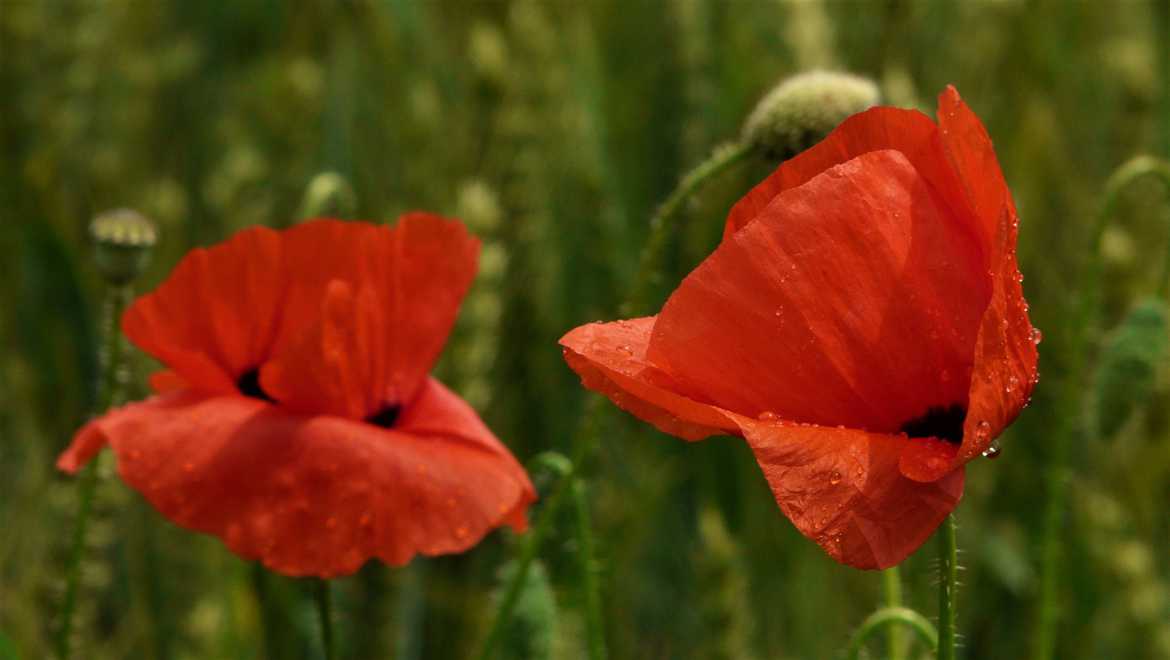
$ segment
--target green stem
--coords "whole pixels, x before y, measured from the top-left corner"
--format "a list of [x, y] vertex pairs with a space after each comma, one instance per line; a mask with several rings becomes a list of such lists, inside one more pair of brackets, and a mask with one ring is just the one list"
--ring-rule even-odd
[[594, 547], [591, 525], [591, 519], [585, 484], [582, 479], [577, 478], [573, 480], [572, 491], [577, 529], [578, 551], [585, 607], [586, 635], [588, 642], [589, 660], [604, 660], [607, 656], [601, 608], [600, 593], [594, 562]]
[[[569, 472], [562, 476], [545, 502], [530, 532], [524, 536], [518, 562], [478, 657], [482, 660], [492, 659], [506, 623], [510, 619], [532, 564], [543, 540], [548, 534], [561, 504], [588, 449], [588, 440], [592, 438], [604, 409], [602, 396], [594, 394], [588, 397], [583, 416], [573, 440]], [[682, 178], [678, 186], [658, 209], [651, 220], [650, 235], [641, 252], [638, 269], [621, 311], [626, 317], [635, 314], [640, 310], [650, 290], [668, 239], [674, 230], [674, 223], [685, 202], [707, 182], [733, 165], [745, 159], [752, 152], [746, 144], [719, 146], [708, 159]]]
[[921, 614], [913, 610], [902, 607], [887, 607], [878, 610], [865, 619], [861, 626], [851, 639], [845, 656], [850, 660], [856, 660], [861, 657], [861, 652], [866, 641], [883, 628], [888, 626], [890, 630], [900, 630], [900, 626], [905, 626], [917, 635], [919, 639], [933, 651], [939, 646], [938, 634], [933, 625]]
[[315, 579], [314, 584], [314, 594], [322, 636], [322, 644], [325, 660], [335, 660], [336, 656], [334, 639], [331, 582], [327, 579]]
[[938, 660], [954, 660], [956, 656], [956, 618], [955, 614], [957, 581], [957, 542], [954, 515], [949, 515], [942, 525], [939, 534], [939, 571]]
[[641, 252], [638, 269], [628, 296], [620, 308], [621, 316], [628, 317], [640, 313], [656, 281], [656, 274], [660, 272], [660, 263], [669, 238], [674, 232], [676, 219], [688, 200], [709, 181], [727, 169], [745, 159], [753, 151], [745, 142], [717, 146], [710, 157], [685, 175], [671, 194], [658, 208], [651, 219], [648, 239]]
[[[900, 609], [902, 604], [902, 588], [899, 570], [896, 566], [883, 571], [883, 590], [885, 598], [886, 609]], [[887, 654], [889, 660], [902, 660], [904, 643], [901, 628], [897, 626], [890, 626], [887, 637]]]
[[[1170, 162], [1149, 156], [1136, 156], [1120, 166], [1106, 182], [1102, 204], [1089, 236], [1088, 262], [1084, 264], [1079, 296], [1067, 327], [1072, 334], [1068, 337], [1068, 363], [1061, 399], [1078, 408], [1061, 417], [1064, 421], [1051, 444], [1045, 476], [1046, 498], [1041, 541], [1041, 573], [1037, 621], [1033, 633], [1033, 660], [1052, 660], [1055, 652], [1056, 632], [1060, 615], [1060, 578], [1063, 522], [1069, 477], [1068, 454], [1075, 438], [1085, 432], [1085, 418], [1079, 412], [1087, 375], [1087, 354], [1096, 340], [1100, 297], [1101, 263], [1099, 246], [1106, 227], [1113, 218], [1121, 193], [1135, 181], [1146, 176], [1156, 176], [1170, 192]], [[1170, 240], [1164, 254], [1158, 286], [1159, 295], [1165, 299], [1170, 291]]]
[[[94, 496], [99, 480], [98, 461], [94, 460], [83, 468], [78, 491], [78, 508], [72, 536], [70, 558], [66, 570], [66, 586], [55, 647], [60, 660], [71, 658], [73, 629], [82, 563], [84, 559], [87, 534]], [[118, 401], [121, 393], [122, 365], [125, 345], [118, 327], [118, 323], [133, 293], [128, 286], [111, 286], [104, 301], [103, 336], [103, 346], [100, 354], [102, 370], [97, 393], [97, 411], [104, 412]]]

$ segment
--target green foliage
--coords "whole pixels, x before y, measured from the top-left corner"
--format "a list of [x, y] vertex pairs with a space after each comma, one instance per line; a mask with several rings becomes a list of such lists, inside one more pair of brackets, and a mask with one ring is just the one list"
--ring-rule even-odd
[[1146, 404], [1154, 394], [1159, 370], [1165, 368], [1170, 351], [1170, 320], [1165, 302], [1157, 299], [1146, 299], [1135, 305], [1108, 337], [1102, 349], [1095, 388], [1097, 428], [1102, 440], [1115, 434], [1134, 412]]

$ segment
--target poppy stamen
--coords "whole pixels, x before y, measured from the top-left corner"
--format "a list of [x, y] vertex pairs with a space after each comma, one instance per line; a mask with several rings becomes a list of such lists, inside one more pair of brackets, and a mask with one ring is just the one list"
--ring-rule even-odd
[[903, 424], [900, 430], [910, 437], [934, 437], [955, 444], [961, 444], [963, 436], [963, 427], [967, 411], [962, 405], [953, 404], [949, 406], [936, 406], [929, 408], [923, 416], [911, 420]]
[[268, 402], [275, 403], [275, 400], [266, 393], [261, 386], [259, 378], [259, 369], [254, 368], [241, 375], [237, 381], [236, 385], [241, 394], [246, 396], [263, 400]]
[[399, 405], [390, 405], [366, 419], [367, 422], [374, 425], [385, 428], [392, 428], [397, 420], [401, 409]]

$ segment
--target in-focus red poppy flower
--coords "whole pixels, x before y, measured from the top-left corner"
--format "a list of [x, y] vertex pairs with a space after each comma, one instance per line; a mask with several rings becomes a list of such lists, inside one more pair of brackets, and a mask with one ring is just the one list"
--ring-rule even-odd
[[418, 553], [430, 555], [459, 552], [474, 546], [489, 530], [506, 523], [521, 531], [536, 493], [523, 469], [464, 401], [428, 375], [446, 340], [477, 267], [479, 243], [459, 222], [412, 212], [392, 228], [364, 223], [317, 219], [280, 232], [261, 227], [242, 231], [218, 246], [191, 251], [157, 290], [137, 300], [122, 318], [123, 331], [133, 342], [170, 368], [151, 378], [157, 396], [113, 410], [83, 427], [57, 462], [61, 469], [74, 473], [108, 443], [115, 452], [120, 476], [176, 524], [221, 537], [233, 552], [284, 574], [328, 577], [352, 573], [370, 557], [401, 566]]
[[1037, 334], [1029, 322], [1016, 260], [1017, 214], [985, 129], [952, 87], [941, 94], [938, 123], [915, 111], [880, 106], [850, 117], [819, 144], [783, 164], [732, 208], [720, 246], [678, 286], [657, 316], [577, 327], [561, 340], [566, 360], [587, 387], [605, 394], [619, 406], [668, 433], [693, 441], [717, 433], [745, 437], [787, 518], [838, 561], [861, 568], [885, 568], [898, 564], [927, 538], [961, 498], [965, 463], [981, 454], [1026, 405], [1037, 378]]

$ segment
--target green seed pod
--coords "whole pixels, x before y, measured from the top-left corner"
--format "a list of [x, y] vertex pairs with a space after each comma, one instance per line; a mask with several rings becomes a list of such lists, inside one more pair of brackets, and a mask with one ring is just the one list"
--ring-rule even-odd
[[[497, 657], [504, 658], [529, 658], [535, 660], [547, 660], [553, 657], [558, 617], [556, 602], [546, 570], [540, 560], [535, 560], [530, 567], [516, 603], [512, 618], [505, 624]], [[504, 590], [510, 582], [516, 569], [515, 562], [509, 562], [500, 569], [500, 587], [494, 598], [497, 606], [502, 599]]]
[[354, 214], [357, 204], [356, 194], [347, 180], [337, 172], [323, 172], [315, 175], [306, 188], [299, 213], [300, 218], [332, 217], [337, 218], [349, 218]]
[[867, 79], [848, 74], [822, 71], [812, 71], [791, 77], [783, 81], [764, 96], [749, 116], [744, 125], [742, 139], [760, 154], [770, 159], [783, 160], [803, 151], [822, 139], [847, 117], [879, 103], [880, 94], [876, 84]]
[[1157, 299], [1147, 299], [1138, 303], [1112, 332], [1105, 342], [1098, 367], [1095, 392], [1097, 423], [1097, 429], [1102, 438], [1115, 434], [1135, 411], [1149, 400], [1155, 387], [1157, 370], [1167, 357], [1170, 340], [1170, 323], [1165, 305]]
[[98, 214], [91, 223], [89, 230], [95, 247], [94, 256], [96, 265], [103, 278], [112, 285], [121, 286], [128, 284], [138, 277], [148, 264], [151, 251], [157, 240], [157, 231], [152, 221], [136, 211], [128, 209], [117, 209]]

